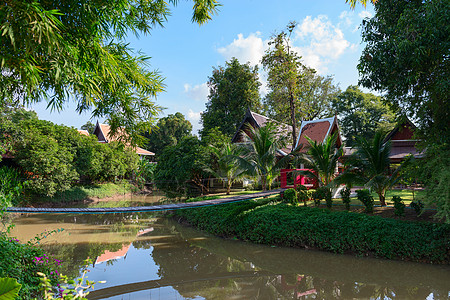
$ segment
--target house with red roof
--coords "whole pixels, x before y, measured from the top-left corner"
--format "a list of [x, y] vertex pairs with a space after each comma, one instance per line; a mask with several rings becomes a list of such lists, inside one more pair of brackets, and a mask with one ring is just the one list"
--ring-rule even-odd
[[[93, 133], [97, 138], [99, 142], [104, 143], [109, 143], [113, 141], [117, 141], [119, 140], [117, 135], [112, 135], [110, 134], [111, 130], [109, 125], [100, 123], [97, 120], [96, 126]], [[135, 146], [133, 146], [133, 147], [138, 155], [142, 158], [143, 157], [151, 157], [155, 155], [155, 153], [149, 151], [139, 147]], [[132, 146], [128, 144], [127, 144], [127, 146]]]
[[391, 163], [399, 163], [403, 161], [407, 156], [412, 155], [416, 158], [423, 158], [424, 153], [420, 151], [416, 148], [416, 144], [421, 140], [414, 138], [414, 131], [416, 130], [416, 126], [407, 118], [401, 122], [385, 137], [384, 142], [391, 141], [391, 151], [389, 157]]

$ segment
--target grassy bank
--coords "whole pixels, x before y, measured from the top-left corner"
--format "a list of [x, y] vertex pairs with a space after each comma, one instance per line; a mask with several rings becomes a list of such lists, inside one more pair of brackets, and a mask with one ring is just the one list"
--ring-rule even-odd
[[108, 183], [92, 185], [81, 186], [75, 186], [63, 192], [55, 194], [55, 197], [43, 197], [36, 199], [34, 199], [31, 201], [59, 203], [64, 203], [79, 202], [88, 199], [100, 199], [130, 193], [135, 189], [133, 185], [125, 181], [120, 183]]
[[256, 243], [304, 248], [312, 248], [339, 253], [343, 253], [384, 258], [448, 264], [450, 260], [450, 226], [445, 224], [436, 224], [420, 222], [410, 222], [384, 218], [363, 214], [300, 206], [296, 207], [281, 202], [271, 202], [267, 199], [209, 207], [181, 210], [176, 212], [175, 216], [184, 220], [196, 227], [221, 237], [234, 237]]

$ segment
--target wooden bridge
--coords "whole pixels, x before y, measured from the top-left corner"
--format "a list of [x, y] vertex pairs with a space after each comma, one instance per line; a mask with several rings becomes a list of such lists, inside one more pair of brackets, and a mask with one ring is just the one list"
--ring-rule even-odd
[[193, 202], [157, 205], [147, 206], [125, 207], [95, 208], [50, 208], [18, 207], [8, 207], [6, 212], [15, 213], [70, 213], [93, 214], [118, 213], [144, 212], [165, 211], [211, 206], [243, 201], [253, 199], [265, 197], [280, 193], [286, 189], [277, 189], [274, 190], [249, 194], [233, 196], [225, 198]]

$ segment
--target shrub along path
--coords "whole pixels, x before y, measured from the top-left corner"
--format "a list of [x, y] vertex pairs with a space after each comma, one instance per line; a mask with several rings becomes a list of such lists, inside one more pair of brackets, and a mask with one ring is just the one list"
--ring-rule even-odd
[[190, 208], [196, 208], [217, 205], [230, 203], [265, 197], [281, 193], [285, 189], [278, 189], [269, 191], [249, 194], [240, 195], [224, 198], [217, 199], [183, 203], [169, 204], [148, 206], [126, 207], [104, 207], [82, 208], [54, 208], [32, 207], [8, 207], [6, 212], [17, 213], [90, 213], [123, 213], [138, 212], [161, 211], [166, 211]]
[[218, 236], [236, 238], [256, 243], [283, 246], [318, 249], [338, 253], [343, 253], [384, 258], [433, 263], [450, 264], [450, 225], [437, 223], [404, 221], [359, 213], [318, 208], [298, 206], [263, 199], [263, 200], [235, 203], [224, 206], [217, 206], [175, 211], [175, 217], [196, 227]]

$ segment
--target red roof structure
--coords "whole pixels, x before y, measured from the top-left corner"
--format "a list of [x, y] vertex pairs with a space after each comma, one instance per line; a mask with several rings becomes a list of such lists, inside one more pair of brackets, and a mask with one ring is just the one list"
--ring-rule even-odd
[[87, 136], [89, 136], [89, 132], [86, 130], [77, 130], [79, 134]]
[[342, 141], [339, 130], [338, 121], [336, 116], [328, 118], [323, 119], [308, 121], [302, 121], [296, 145], [297, 148], [301, 144], [304, 146], [301, 152], [305, 152], [307, 150], [309, 143], [306, 137], [308, 137], [314, 141], [321, 143], [329, 136], [337, 132], [338, 138], [337, 136], [336, 146], [339, 147], [342, 145]]
[[[98, 139], [98, 141], [104, 143], [108, 143], [114, 141], [118, 141], [118, 139], [117, 135], [111, 136], [110, 131], [110, 125], [99, 123], [98, 120], [96, 126], [94, 130], [94, 135], [96, 135]], [[143, 156], [153, 156], [156, 154], [154, 153], [139, 147], [135, 146], [133, 147], [138, 155]], [[128, 143], [127, 146], [131, 146]]]
[[410, 120], [406, 119], [397, 125], [385, 138], [384, 142], [391, 141], [391, 152], [389, 157], [391, 162], [398, 163], [404, 160], [408, 155], [412, 155], [416, 158], [423, 158], [423, 153], [416, 149], [416, 145], [420, 140], [414, 138], [414, 132], [416, 129], [416, 127]]

